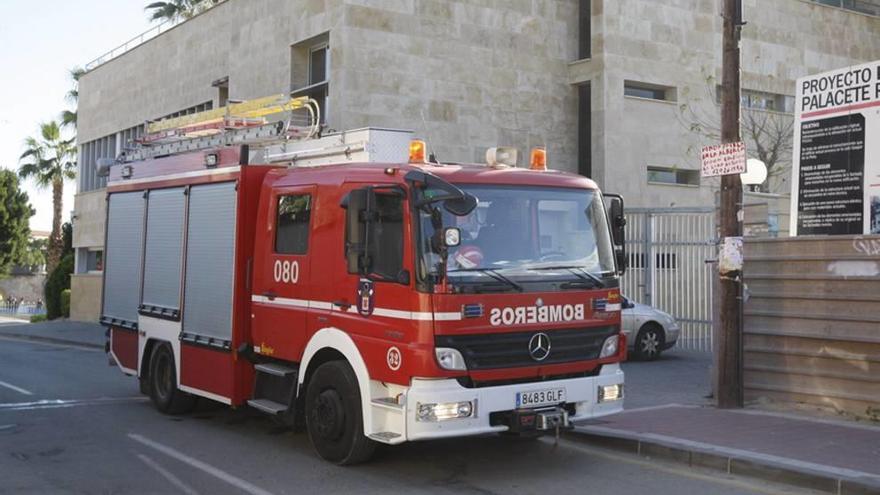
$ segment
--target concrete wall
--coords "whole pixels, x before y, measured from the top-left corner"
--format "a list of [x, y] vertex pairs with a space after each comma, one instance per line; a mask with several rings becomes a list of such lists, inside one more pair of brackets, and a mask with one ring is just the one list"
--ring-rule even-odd
[[507, 144], [523, 148], [546, 144], [552, 165], [576, 171], [576, 91], [568, 85], [567, 63], [575, 57], [577, 37], [577, 2], [573, 0], [487, 0], [478, 2], [461, 0], [399, 0], [378, 2], [357, 0], [230, 0], [82, 76], [80, 85], [78, 137], [82, 143], [209, 100], [217, 101], [218, 92], [210, 83], [228, 75], [230, 98], [244, 99], [284, 92], [291, 87], [291, 45], [329, 31], [330, 53], [329, 126], [342, 130], [370, 125], [413, 129], [425, 138], [441, 160], [456, 161], [483, 160], [486, 147]]
[[99, 190], [75, 195], [73, 215], [73, 235], [72, 244], [74, 248], [87, 247], [99, 247], [103, 245], [105, 236], [106, 204], [106, 190]]
[[43, 273], [36, 275], [19, 275], [0, 278], [0, 295], [2, 295], [4, 300], [10, 297], [14, 297], [18, 299], [23, 299], [30, 302], [44, 299], [44, 286], [46, 277]]
[[747, 239], [745, 246], [745, 279], [750, 297], [744, 307], [744, 370], [746, 400], [752, 401], [765, 399], [820, 407], [856, 417], [880, 420], [880, 277], [880, 236], [835, 236], [779, 239]]
[[[570, 68], [571, 83], [592, 82], [593, 175], [607, 190], [623, 193], [633, 207], [711, 206], [718, 179], [702, 179], [700, 187], [648, 184], [646, 172], [647, 165], [699, 170], [699, 150], [703, 145], [717, 142], [720, 118], [715, 93], [720, 80], [721, 19], [717, 0], [592, 0], [592, 59], [576, 62]], [[744, 0], [748, 24], [743, 29], [742, 56], [742, 88], [794, 96], [797, 77], [880, 58], [880, 19], [802, 0]], [[667, 102], [624, 97], [624, 80], [667, 86], [675, 89], [675, 101]], [[790, 185], [787, 181], [774, 180], [774, 192], [787, 193]], [[783, 167], [790, 168], [790, 157], [785, 156]]]
[[92, 322], [98, 322], [100, 316], [100, 312], [102, 295], [102, 274], [74, 274], [71, 278], [71, 300], [70, 319], [75, 321]]

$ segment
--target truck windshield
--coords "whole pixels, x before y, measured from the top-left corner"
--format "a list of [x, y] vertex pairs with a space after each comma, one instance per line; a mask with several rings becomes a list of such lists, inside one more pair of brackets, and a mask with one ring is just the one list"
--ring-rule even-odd
[[[615, 271], [613, 251], [604, 205], [600, 193], [594, 190], [521, 186], [481, 186], [456, 184], [464, 191], [478, 198], [478, 207], [470, 214], [461, 218], [443, 210], [443, 227], [458, 227], [462, 233], [459, 246], [449, 248], [446, 272], [448, 282], [454, 286], [475, 286], [477, 291], [523, 290], [523, 286], [532, 282], [569, 282], [570, 287], [601, 286], [603, 277]], [[428, 213], [421, 212], [420, 271], [429, 279], [440, 279], [441, 258], [432, 248], [430, 240], [435, 228]]]

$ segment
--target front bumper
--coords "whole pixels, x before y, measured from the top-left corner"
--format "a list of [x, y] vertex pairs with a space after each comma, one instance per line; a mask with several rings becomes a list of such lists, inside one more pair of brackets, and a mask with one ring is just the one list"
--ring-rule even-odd
[[665, 329], [665, 340], [663, 348], [665, 350], [670, 348], [674, 346], [679, 338], [680, 332], [680, 328], [677, 324], [675, 325], [667, 326]]
[[[513, 411], [516, 407], [516, 393], [564, 387], [566, 391], [566, 405], [573, 406], [574, 412], [567, 417], [571, 423], [623, 411], [623, 398], [600, 403], [598, 397], [599, 387], [624, 384], [624, 374], [618, 364], [604, 365], [598, 376], [478, 388], [465, 388], [453, 379], [432, 380], [428, 379], [413, 379], [412, 384], [406, 394], [406, 440], [422, 440], [508, 431], [509, 427], [505, 425], [491, 425], [490, 418], [491, 414]], [[417, 421], [416, 414], [419, 403], [451, 403], [473, 401], [475, 406], [473, 415], [467, 418], [438, 421]]]

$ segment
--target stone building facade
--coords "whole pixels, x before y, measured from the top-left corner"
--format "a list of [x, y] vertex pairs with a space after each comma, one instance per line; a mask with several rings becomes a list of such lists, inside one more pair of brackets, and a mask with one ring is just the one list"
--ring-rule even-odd
[[[229, 0], [90, 70], [80, 79], [79, 120], [80, 171], [75, 212], [74, 244], [78, 252], [73, 285], [84, 297], [73, 296], [72, 312], [85, 320], [98, 313], [104, 205], [99, 199], [104, 182], [94, 171], [96, 158], [115, 156], [130, 138], [142, 132], [145, 121], [223, 105], [227, 102], [290, 91], [323, 100], [328, 127], [339, 130], [370, 126], [413, 129], [442, 161], [482, 161], [486, 147], [509, 144], [524, 150], [539, 144], [547, 147], [550, 166], [594, 177], [605, 190], [624, 193], [629, 205], [643, 207], [712, 205], [717, 183], [698, 178], [698, 147], [710, 142], [720, 68], [720, 23], [717, 0]], [[865, 14], [827, 5], [835, 0], [744, 0], [748, 23], [743, 32], [743, 101], [760, 112], [785, 115], [798, 76], [880, 58], [880, 9]]]

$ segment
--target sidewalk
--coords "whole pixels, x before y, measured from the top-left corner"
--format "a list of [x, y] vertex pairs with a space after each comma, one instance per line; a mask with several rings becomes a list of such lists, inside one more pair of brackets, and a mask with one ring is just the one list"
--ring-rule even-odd
[[662, 457], [687, 464], [786, 483], [837, 494], [880, 493], [880, 425], [820, 419], [796, 415], [755, 410], [720, 410], [713, 407], [670, 404], [625, 411], [578, 427], [568, 438], [627, 451], [643, 456]]
[[0, 337], [4, 336], [25, 339], [76, 345], [103, 349], [105, 344], [105, 328], [95, 323], [86, 323], [60, 320], [36, 323], [29, 323], [13, 318], [0, 317]]

